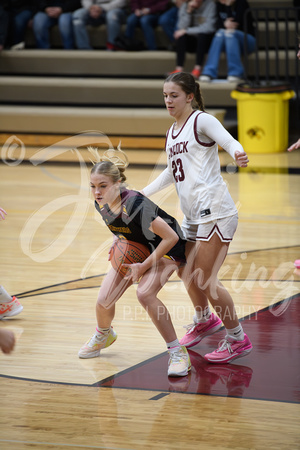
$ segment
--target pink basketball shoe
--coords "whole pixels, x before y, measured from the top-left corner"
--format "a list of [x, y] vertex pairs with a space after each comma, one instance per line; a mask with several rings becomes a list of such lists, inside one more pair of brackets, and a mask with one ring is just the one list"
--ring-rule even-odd
[[192, 324], [187, 326], [188, 331], [187, 332], [180, 341], [180, 344], [188, 348], [194, 346], [198, 343], [205, 337], [210, 335], [218, 331], [222, 327], [222, 322], [216, 315], [212, 313], [208, 321], [201, 323]]
[[248, 355], [252, 349], [252, 345], [251, 342], [246, 334], [243, 341], [235, 340], [226, 335], [224, 340], [220, 341], [218, 349], [204, 356], [205, 360], [212, 363], [228, 363], [236, 359]]

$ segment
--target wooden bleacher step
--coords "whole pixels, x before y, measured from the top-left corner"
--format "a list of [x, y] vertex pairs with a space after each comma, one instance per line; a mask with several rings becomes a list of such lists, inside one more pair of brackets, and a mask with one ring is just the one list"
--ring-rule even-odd
[[[21, 75], [84, 76], [91, 76], [123, 78], [129, 77], [140, 78], [144, 77], [147, 78], [155, 77], [163, 80], [166, 74], [174, 69], [176, 53], [170, 51], [114, 52], [109, 52], [101, 50], [88, 51], [80, 50], [35, 50], [25, 50], [16, 52], [12, 51], [5, 51], [1, 52], [0, 64], [0, 74], [5, 75], [17, 74]], [[186, 59], [185, 70], [191, 71], [195, 62], [195, 55], [187, 52]], [[288, 52], [288, 59], [291, 64], [291, 75], [295, 75], [295, 50], [291, 48]], [[226, 56], [221, 55], [220, 62], [220, 77], [226, 76], [227, 71]], [[255, 75], [255, 54], [249, 55], [249, 76]], [[271, 49], [269, 53], [270, 63], [270, 74], [273, 74], [275, 70], [275, 51]], [[284, 60], [286, 56], [285, 50], [281, 50], [279, 54], [279, 58]], [[262, 51], [260, 62], [264, 66], [265, 51]], [[296, 35], [291, 32], [290, 32], [291, 37]]]
[[[0, 103], [38, 104], [68, 105], [139, 106], [164, 107], [163, 92], [163, 80], [143, 79], [123, 79], [120, 83], [120, 79], [108, 78], [97, 78], [47, 77], [29, 76], [25, 77], [19, 76], [2, 76], [0, 79]], [[211, 107], [218, 106], [235, 106], [236, 102], [230, 95], [231, 91], [235, 88], [235, 84], [225, 82], [221, 83], [202, 84], [201, 88], [205, 103]]]
[[[164, 136], [167, 130], [173, 122], [165, 108], [107, 108], [51, 106], [31, 106], [9, 105], [0, 105], [0, 132], [49, 133], [63, 133], [67, 134], [78, 133], [89, 130], [96, 130], [108, 135], [143, 136]], [[207, 110], [215, 116], [223, 123], [225, 113], [225, 109]]]

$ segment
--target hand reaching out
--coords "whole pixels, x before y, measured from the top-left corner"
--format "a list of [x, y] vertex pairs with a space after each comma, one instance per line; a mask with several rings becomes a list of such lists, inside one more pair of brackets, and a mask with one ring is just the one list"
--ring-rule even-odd
[[287, 150], [290, 152], [296, 149], [300, 148], [300, 139], [299, 137], [298, 141], [291, 145]]
[[237, 152], [239, 151], [235, 152], [235, 158], [236, 164], [240, 167], [247, 167], [249, 162], [249, 160], [247, 154], [244, 152]]

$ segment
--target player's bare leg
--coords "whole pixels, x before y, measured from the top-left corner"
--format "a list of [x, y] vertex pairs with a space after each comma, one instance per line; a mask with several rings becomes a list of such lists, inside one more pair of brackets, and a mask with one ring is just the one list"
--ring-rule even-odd
[[165, 284], [174, 271], [178, 269], [178, 264], [171, 260], [162, 257], [158, 262], [156, 266], [146, 272], [143, 276], [138, 286], [137, 295], [141, 304], [146, 310], [154, 324], [166, 343], [170, 357], [168, 364], [168, 376], [186, 376], [191, 368], [191, 362], [186, 348], [180, 345], [168, 310], [164, 304], [158, 299], [157, 294]]
[[178, 338], [177, 337], [169, 313], [166, 307], [157, 296], [158, 293], [178, 266], [174, 261], [165, 258], [161, 258], [156, 265], [156, 266], [147, 271], [143, 276], [138, 286], [137, 293], [138, 300], [145, 309], [156, 327], [166, 342], [170, 342]]
[[187, 270], [181, 272], [181, 276], [184, 282], [186, 288], [195, 308], [204, 309], [208, 306], [208, 299], [216, 312], [223, 322], [226, 328], [233, 328], [237, 326], [239, 322], [236, 313], [232, 297], [227, 290], [218, 279], [218, 273], [223, 263], [228, 251], [229, 244], [222, 242], [217, 234], [214, 234], [208, 242], [202, 241], [196, 241], [195, 243], [187, 242], [187, 253], [188, 265]]
[[128, 280], [125, 280], [112, 268], [105, 277], [99, 291], [96, 307], [97, 326], [94, 334], [79, 351], [78, 356], [85, 359], [99, 356], [101, 350], [106, 348], [113, 344], [117, 338], [117, 334], [113, 329], [111, 325], [115, 314], [115, 304], [125, 291], [132, 283]]
[[112, 268], [111, 268], [104, 279], [101, 286], [99, 290], [98, 297], [96, 305], [96, 311], [97, 323], [99, 327], [110, 327], [112, 321], [114, 317], [115, 311], [115, 304], [132, 283], [128, 280], [126, 280], [120, 275]]

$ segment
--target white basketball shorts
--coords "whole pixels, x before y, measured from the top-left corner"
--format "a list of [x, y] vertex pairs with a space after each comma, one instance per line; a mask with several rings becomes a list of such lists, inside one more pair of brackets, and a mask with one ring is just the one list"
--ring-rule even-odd
[[205, 241], [209, 241], [216, 232], [222, 242], [229, 242], [232, 240], [238, 224], [238, 215], [236, 214], [229, 217], [224, 218], [213, 221], [202, 223], [197, 225], [188, 223], [184, 217], [181, 227], [185, 238], [188, 242], [189, 241], [193, 242], [197, 240]]

